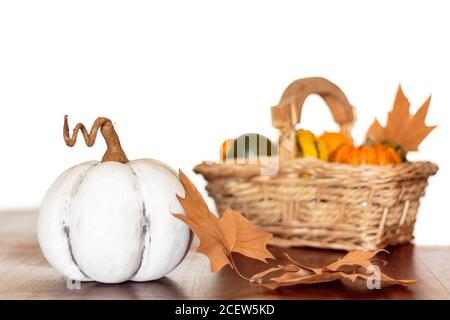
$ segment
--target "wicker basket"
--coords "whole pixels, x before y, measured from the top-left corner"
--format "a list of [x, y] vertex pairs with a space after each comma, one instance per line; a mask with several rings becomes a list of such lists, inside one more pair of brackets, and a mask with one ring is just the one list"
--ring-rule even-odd
[[420, 199], [424, 194], [428, 178], [439, 170], [435, 164], [428, 162], [410, 162], [392, 166], [377, 166], [369, 165], [355, 166], [305, 158], [295, 158], [297, 147], [295, 135], [295, 127], [300, 121], [301, 109], [307, 96], [311, 94], [318, 94], [323, 98], [329, 107], [335, 121], [339, 124], [342, 131], [349, 135], [355, 119], [354, 111], [344, 94], [336, 85], [323, 78], [308, 78], [294, 81], [285, 91], [278, 105], [272, 108], [272, 123], [280, 131], [279, 148], [279, 157], [261, 158], [259, 162], [242, 164], [205, 162], [195, 167], [194, 171], [202, 174], [207, 181], [207, 190], [214, 199], [219, 213], [230, 207], [243, 213], [253, 224], [274, 234], [272, 244], [280, 246], [305, 246], [348, 250], [381, 248], [391, 245], [409, 242], [413, 239], [413, 231]]

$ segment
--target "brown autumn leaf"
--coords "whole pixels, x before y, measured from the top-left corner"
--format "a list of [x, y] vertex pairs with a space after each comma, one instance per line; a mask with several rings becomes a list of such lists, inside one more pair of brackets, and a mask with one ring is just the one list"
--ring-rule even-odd
[[[356, 250], [349, 253], [342, 258], [322, 268], [312, 268], [303, 266], [287, 255], [291, 263], [286, 265], [279, 265], [276, 267], [272, 267], [251, 277], [251, 282], [257, 285], [260, 285], [270, 289], [276, 289], [282, 287], [303, 284], [310, 284], [328, 282], [339, 280], [348, 280], [352, 282], [359, 280], [366, 281], [375, 275], [369, 268], [375, 264], [375, 256], [382, 251], [387, 252], [386, 250], [362, 251]], [[380, 271], [379, 278], [382, 286], [399, 285], [407, 286], [415, 283], [415, 280], [396, 280], [386, 275]], [[279, 276], [269, 277], [275, 274]], [[349, 266], [353, 268], [345, 268]]]
[[372, 138], [373, 140], [378, 142], [389, 141], [399, 144], [406, 153], [410, 151], [417, 151], [420, 144], [425, 138], [436, 126], [426, 126], [425, 122], [431, 98], [431, 95], [413, 116], [409, 113], [410, 103], [399, 85], [392, 110], [389, 112], [386, 127], [382, 127], [376, 118], [366, 133], [366, 138]]
[[201, 241], [196, 251], [205, 255], [209, 258], [212, 271], [216, 272], [227, 265], [234, 266], [231, 256], [231, 252], [237, 252], [247, 257], [266, 262], [269, 258], [274, 259], [273, 255], [267, 250], [266, 246], [273, 234], [259, 230], [253, 227], [247, 219], [243, 217], [240, 213], [229, 208], [225, 210], [220, 220], [209, 210], [203, 198], [194, 185], [180, 169], [180, 179], [185, 191], [185, 197], [176, 196], [188, 215], [174, 214], [174, 216], [186, 223]]
[[348, 254], [334, 262], [325, 267], [327, 270], [334, 271], [339, 271], [344, 267], [362, 267], [367, 269], [371, 265], [373, 265], [374, 260], [372, 260], [375, 256], [381, 252], [389, 253], [384, 249], [379, 249], [377, 250], [367, 251], [357, 250], [349, 252]]

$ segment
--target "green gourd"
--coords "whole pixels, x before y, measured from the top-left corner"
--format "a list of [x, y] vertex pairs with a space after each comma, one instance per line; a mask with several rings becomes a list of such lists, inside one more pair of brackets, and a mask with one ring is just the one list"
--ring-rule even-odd
[[271, 140], [264, 136], [260, 134], [254, 133], [248, 133], [244, 134], [233, 140], [226, 153], [225, 157], [226, 159], [245, 158], [251, 158], [271, 156], [277, 154], [277, 147]]

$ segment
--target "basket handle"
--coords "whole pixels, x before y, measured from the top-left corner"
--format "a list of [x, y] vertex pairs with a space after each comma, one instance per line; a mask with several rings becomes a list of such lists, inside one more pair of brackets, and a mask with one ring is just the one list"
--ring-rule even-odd
[[297, 147], [295, 127], [300, 122], [301, 116], [301, 112], [305, 99], [312, 94], [318, 94], [325, 101], [329, 108], [335, 121], [340, 127], [341, 132], [349, 136], [356, 117], [354, 109], [350, 104], [342, 90], [336, 85], [327, 79], [318, 77], [306, 78], [296, 80], [289, 85], [284, 92], [278, 105], [271, 108], [272, 116], [272, 125], [279, 130], [279, 154], [282, 159], [293, 159], [298, 152]]

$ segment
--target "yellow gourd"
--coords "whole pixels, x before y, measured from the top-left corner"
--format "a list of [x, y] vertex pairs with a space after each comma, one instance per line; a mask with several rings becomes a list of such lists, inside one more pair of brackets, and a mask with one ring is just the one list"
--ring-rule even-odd
[[328, 153], [327, 148], [324, 142], [320, 140], [311, 132], [307, 130], [301, 129], [297, 131], [297, 140], [299, 148], [299, 157], [306, 157], [320, 159], [326, 161], [328, 160]]

